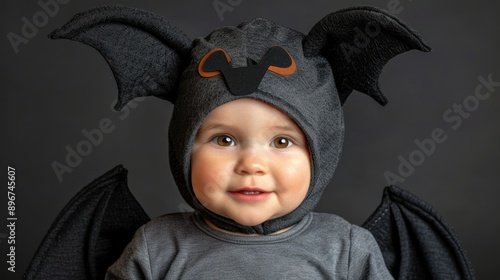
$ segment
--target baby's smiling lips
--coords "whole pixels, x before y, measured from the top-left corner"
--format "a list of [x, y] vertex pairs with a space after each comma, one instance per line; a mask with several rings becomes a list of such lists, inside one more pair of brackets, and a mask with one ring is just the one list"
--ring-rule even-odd
[[254, 202], [261, 201], [267, 198], [271, 193], [271, 192], [266, 191], [259, 188], [248, 188], [247, 187], [243, 188], [237, 189], [233, 191], [229, 191], [229, 192], [236, 200], [248, 202]]
[[239, 192], [237, 193], [242, 193], [251, 195], [254, 194], [267, 193], [268, 191], [259, 188], [253, 187], [244, 187], [242, 188], [237, 189], [233, 190], [231, 190], [228, 192], [234, 193]]

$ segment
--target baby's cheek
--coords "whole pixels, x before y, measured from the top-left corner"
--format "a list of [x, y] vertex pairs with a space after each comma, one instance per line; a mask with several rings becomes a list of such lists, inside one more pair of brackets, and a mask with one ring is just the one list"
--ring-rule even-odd
[[305, 197], [309, 188], [311, 175], [309, 161], [307, 158], [299, 158], [297, 159], [288, 161], [288, 164], [282, 168], [281, 180], [281, 184], [289, 191], [291, 196], [290, 198], [300, 203]]
[[302, 157], [295, 158], [282, 162], [286, 162], [286, 165], [282, 166], [283, 172], [285, 177], [286, 176], [289, 181], [301, 181], [299, 182], [307, 181], [310, 177], [310, 168], [309, 159]]

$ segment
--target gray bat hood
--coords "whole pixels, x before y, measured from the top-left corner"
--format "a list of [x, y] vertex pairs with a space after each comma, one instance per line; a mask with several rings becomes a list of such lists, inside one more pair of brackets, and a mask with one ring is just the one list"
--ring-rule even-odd
[[[171, 169], [179, 190], [186, 202], [217, 226], [226, 230], [247, 233], [269, 234], [295, 224], [315, 208], [332, 177], [341, 154], [344, 131], [342, 105], [353, 90], [366, 93], [384, 106], [387, 101], [378, 86], [378, 78], [383, 67], [394, 56], [412, 49], [427, 51], [431, 50], [414, 31], [387, 12], [371, 7], [358, 7], [341, 10], [328, 15], [317, 23], [307, 35], [264, 19], [259, 18], [243, 23], [237, 27], [226, 27], [215, 30], [209, 36], [191, 41], [178, 29], [152, 13], [124, 7], [115, 6], [99, 8], [79, 14], [64, 26], [51, 34], [51, 38], [66, 38], [85, 43], [99, 50], [107, 60], [116, 78], [119, 91], [118, 110], [134, 98], [141, 96], [155, 96], [168, 100], [175, 105], [169, 129], [169, 152]], [[190, 168], [191, 149], [199, 127], [210, 112], [221, 105], [240, 98], [253, 98], [274, 106], [292, 118], [302, 130], [306, 136], [311, 157], [311, 182], [306, 198], [296, 209], [285, 215], [252, 227], [246, 226], [212, 212], [199, 203], [192, 189]]]

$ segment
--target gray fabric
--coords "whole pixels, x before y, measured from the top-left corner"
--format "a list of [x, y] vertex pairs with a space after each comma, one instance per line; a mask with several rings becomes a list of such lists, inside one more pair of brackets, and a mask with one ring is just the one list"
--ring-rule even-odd
[[392, 279], [385, 265], [379, 249], [371, 233], [360, 227], [350, 224], [338, 216], [330, 214], [311, 213], [307, 215], [293, 228], [281, 234], [254, 236], [241, 236], [224, 233], [210, 228], [202, 219], [201, 215], [186, 213], [182, 214], [169, 214], [156, 219], [141, 227], [118, 261], [108, 269], [107, 279], [322, 279]]
[[[176, 101], [169, 131], [170, 165], [178, 187], [185, 200], [194, 208], [202, 212], [204, 216], [218, 226], [228, 230], [252, 233], [268, 234], [279, 230], [295, 223], [308, 213], [313, 210], [320, 198], [324, 188], [331, 179], [341, 153], [343, 139], [344, 125], [341, 106], [335, 87], [332, 71], [326, 59], [321, 56], [306, 58], [301, 44], [305, 36], [299, 32], [260, 18], [242, 24], [238, 27], [226, 27], [215, 31], [206, 38], [196, 39], [193, 44], [190, 63], [185, 70], [181, 79], [178, 97]], [[254, 227], [247, 227], [205, 209], [197, 200], [193, 192], [191, 182], [190, 163], [191, 147], [199, 127], [207, 115], [215, 108], [225, 103], [242, 97], [247, 98], [254, 98], [273, 105], [295, 120], [306, 135], [312, 160], [312, 175], [310, 187], [307, 196], [300, 206], [289, 214]], [[222, 76], [207, 78], [201, 77], [197, 69], [201, 58], [215, 48], [222, 48], [230, 55], [233, 67], [243, 67], [247, 65], [247, 58], [259, 61], [270, 48], [278, 45], [290, 53], [297, 65], [297, 71], [290, 76], [283, 76], [267, 71], [256, 92], [245, 96], [234, 96], [228, 89]]]

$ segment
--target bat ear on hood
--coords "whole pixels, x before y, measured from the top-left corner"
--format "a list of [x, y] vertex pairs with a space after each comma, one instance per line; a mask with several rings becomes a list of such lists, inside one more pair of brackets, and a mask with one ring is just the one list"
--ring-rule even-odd
[[427, 52], [431, 49], [419, 36], [416, 32], [388, 12], [372, 7], [353, 7], [333, 12], [322, 19], [313, 27], [303, 41], [304, 53], [306, 57], [321, 55], [325, 57], [330, 63], [333, 73], [340, 100], [343, 105], [353, 89], [365, 93], [382, 105], [387, 105], [387, 99], [382, 93], [379, 87], [379, 77], [382, 69], [388, 61], [397, 55], [413, 49]]
[[52, 39], [69, 39], [89, 45], [98, 50], [108, 63], [114, 75], [118, 88], [118, 101], [114, 109], [119, 110], [134, 98], [146, 96], [155, 96], [175, 103], [180, 76], [188, 61], [192, 42], [183, 32], [160, 17], [152, 13], [132, 8], [121, 6], [106, 6], [97, 8], [77, 14], [62, 27], [54, 31], [48, 37]]

